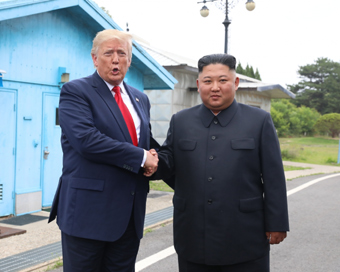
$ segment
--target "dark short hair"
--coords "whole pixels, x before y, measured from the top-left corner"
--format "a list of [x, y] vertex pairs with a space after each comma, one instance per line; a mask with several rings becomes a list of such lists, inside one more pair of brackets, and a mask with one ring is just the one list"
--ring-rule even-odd
[[204, 67], [209, 65], [212, 64], [222, 64], [228, 66], [230, 70], [235, 70], [236, 64], [236, 59], [234, 56], [227, 54], [210, 54], [212, 55], [207, 55], [199, 59], [198, 64], [198, 69], [199, 73], [201, 73]]

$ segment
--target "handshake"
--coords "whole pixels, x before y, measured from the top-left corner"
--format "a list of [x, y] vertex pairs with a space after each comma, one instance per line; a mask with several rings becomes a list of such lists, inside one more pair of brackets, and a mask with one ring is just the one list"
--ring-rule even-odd
[[143, 165], [144, 171], [144, 175], [148, 177], [152, 176], [157, 170], [158, 166], [158, 160], [159, 162], [158, 155], [155, 149], [149, 149], [151, 150], [147, 151], [146, 150], [147, 156], [144, 166]]

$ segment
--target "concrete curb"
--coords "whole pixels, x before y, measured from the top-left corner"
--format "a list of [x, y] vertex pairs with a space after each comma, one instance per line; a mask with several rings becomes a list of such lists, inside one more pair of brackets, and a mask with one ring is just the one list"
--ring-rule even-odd
[[57, 263], [62, 261], [64, 259], [61, 257], [54, 259], [40, 264], [23, 270], [18, 271], [21, 272], [42, 272], [49, 271], [48, 269], [52, 270], [56, 269], [52, 267]]

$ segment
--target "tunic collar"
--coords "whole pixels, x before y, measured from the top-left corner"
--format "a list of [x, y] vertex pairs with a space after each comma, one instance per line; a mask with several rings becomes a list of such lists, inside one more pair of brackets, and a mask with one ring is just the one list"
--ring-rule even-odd
[[228, 124], [232, 119], [237, 111], [238, 107], [238, 102], [234, 99], [233, 103], [227, 108], [223, 110], [216, 116], [212, 113], [210, 109], [209, 109], [203, 104], [202, 103], [199, 110], [199, 114], [201, 118], [202, 122], [205, 127], [209, 127], [213, 120], [217, 120], [220, 125], [224, 127], [228, 125]]

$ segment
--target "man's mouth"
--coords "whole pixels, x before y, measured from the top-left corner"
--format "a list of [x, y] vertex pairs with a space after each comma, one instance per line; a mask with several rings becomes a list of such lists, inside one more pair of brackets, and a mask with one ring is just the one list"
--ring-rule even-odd
[[112, 71], [113, 74], [118, 74], [119, 73], [119, 69], [118, 68], [114, 68]]

